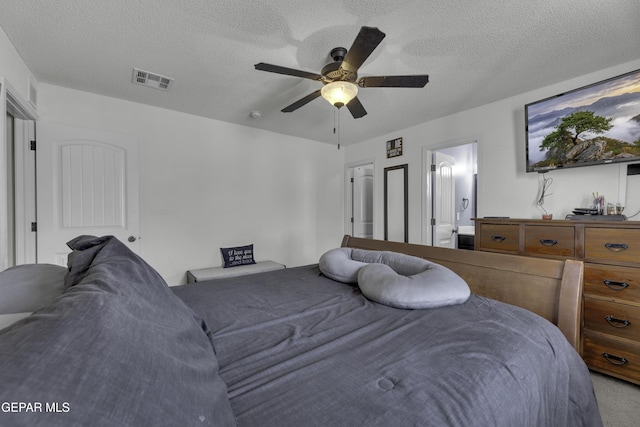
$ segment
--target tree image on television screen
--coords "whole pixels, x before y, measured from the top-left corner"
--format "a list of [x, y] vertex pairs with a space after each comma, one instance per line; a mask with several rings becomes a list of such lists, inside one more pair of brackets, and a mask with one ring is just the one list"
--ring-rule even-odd
[[545, 136], [540, 145], [540, 151], [548, 150], [546, 160], [540, 162], [535, 166], [551, 166], [559, 164], [596, 161], [609, 158], [640, 155], [640, 139], [631, 144], [617, 139], [601, 136], [613, 127], [611, 118], [596, 115], [593, 111], [576, 111], [562, 118], [561, 122], [556, 126], [554, 131]]

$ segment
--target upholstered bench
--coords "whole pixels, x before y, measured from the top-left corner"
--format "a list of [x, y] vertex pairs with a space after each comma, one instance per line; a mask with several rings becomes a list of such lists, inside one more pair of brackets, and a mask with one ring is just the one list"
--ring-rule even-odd
[[237, 276], [257, 273], [287, 268], [285, 265], [270, 260], [268, 261], [262, 261], [251, 264], [226, 268], [222, 267], [214, 267], [187, 271], [187, 282], [191, 283], [203, 281]]

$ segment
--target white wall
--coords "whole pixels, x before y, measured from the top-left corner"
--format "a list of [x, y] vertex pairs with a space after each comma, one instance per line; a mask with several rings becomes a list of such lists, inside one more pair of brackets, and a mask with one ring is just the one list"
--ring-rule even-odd
[[186, 270], [220, 265], [220, 247], [253, 243], [257, 261], [271, 259], [292, 266], [315, 263], [323, 252], [340, 244], [343, 232], [343, 182], [344, 152], [331, 145], [287, 136], [46, 84], [39, 84], [39, 109], [40, 121], [124, 133], [136, 136], [139, 142], [140, 172], [140, 194], [141, 254], [171, 284], [184, 283]]
[[0, 76], [3, 76], [25, 100], [28, 99], [28, 94], [29, 78], [33, 76], [30, 71], [6, 35], [6, 34], [0, 27]]
[[[376, 182], [382, 183], [384, 167], [409, 163], [409, 241], [421, 243], [422, 227], [422, 175], [421, 155], [423, 147], [436, 148], [457, 145], [465, 140], [478, 139], [478, 216], [509, 216], [513, 218], [540, 218], [541, 211], [535, 204], [541, 174], [525, 172], [525, 143], [524, 104], [551, 96], [640, 68], [640, 60], [638, 60], [543, 88], [425, 123], [374, 139], [346, 147], [346, 163], [374, 158], [376, 162]], [[556, 218], [564, 218], [574, 207], [587, 206], [593, 191], [604, 195], [608, 201], [626, 203], [625, 213], [640, 210], [640, 202], [637, 191], [625, 191], [626, 183], [632, 181], [625, 178], [626, 164], [585, 167], [554, 171], [545, 175], [554, 180], [544, 206]], [[403, 156], [390, 159], [386, 159], [385, 142], [398, 137], [403, 137]], [[376, 189], [375, 218], [383, 218], [383, 189], [380, 184]], [[377, 221], [374, 228], [374, 238], [383, 238], [383, 221]]]

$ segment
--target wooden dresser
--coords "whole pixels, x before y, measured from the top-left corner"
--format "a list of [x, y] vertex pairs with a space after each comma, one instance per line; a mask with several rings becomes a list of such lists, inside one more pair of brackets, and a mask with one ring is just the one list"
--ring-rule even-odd
[[582, 339], [582, 356], [590, 368], [640, 385], [640, 221], [525, 220], [484, 218], [475, 220], [475, 250], [508, 253], [550, 258], [572, 258], [584, 261], [584, 317]]

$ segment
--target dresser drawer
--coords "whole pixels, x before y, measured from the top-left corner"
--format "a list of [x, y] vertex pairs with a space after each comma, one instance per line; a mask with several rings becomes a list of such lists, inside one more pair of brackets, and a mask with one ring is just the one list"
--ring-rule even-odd
[[640, 260], [640, 230], [636, 229], [619, 229], [605, 228], [585, 227], [585, 260], [594, 261], [632, 263], [637, 264]]
[[586, 297], [584, 300], [584, 327], [586, 330], [597, 331], [636, 341], [640, 341], [640, 307], [599, 300]]
[[585, 330], [584, 334], [583, 357], [584, 360], [590, 368], [610, 374], [636, 383], [640, 383], [640, 344]]
[[589, 263], [585, 263], [584, 268], [584, 294], [590, 295], [594, 295], [611, 299], [629, 301], [640, 303], [640, 268], [624, 267]]
[[555, 226], [553, 227], [529, 225], [525, 227], [525, 253], [531, 255], [552, 255], [566, 257], [575, 257], [575, 232], [574, 227]]
[[519, 248], [519, 225], [507, 225], [483, 224], [480, 229], [480, 250], [496, 250], [517, 253]]

